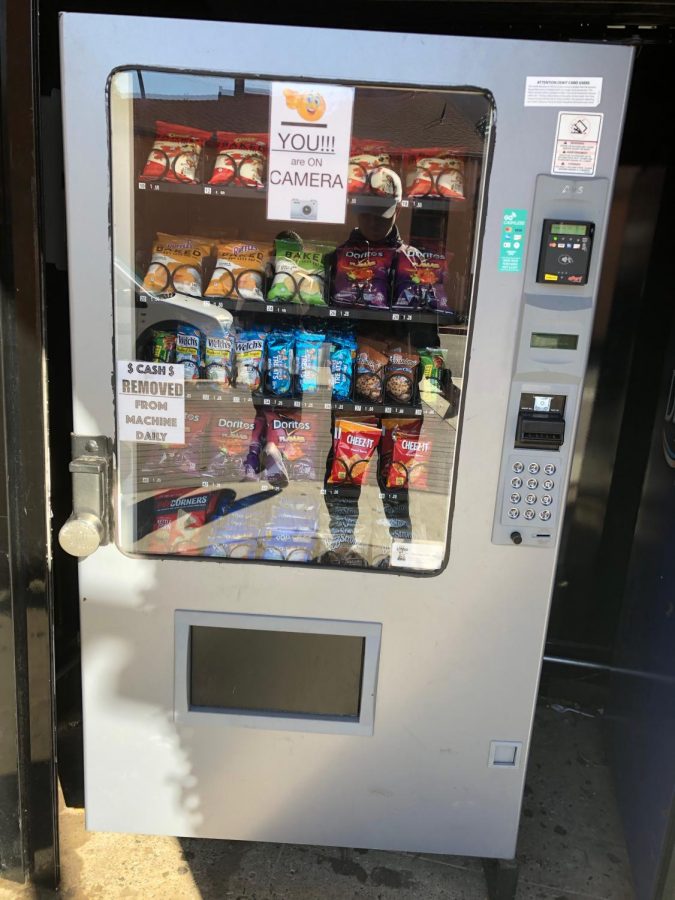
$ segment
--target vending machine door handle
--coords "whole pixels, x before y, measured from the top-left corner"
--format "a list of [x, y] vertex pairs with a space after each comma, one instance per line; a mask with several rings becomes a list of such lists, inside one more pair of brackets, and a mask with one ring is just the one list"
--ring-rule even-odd
[[109, 542], [112, 531], [112, 509], [111, 496], [112, 474], [112, 440], [105, 436], [90, 436], [71, 435], [72, 460], [69, 466], [72, 484], [73, 512], [60, 529], [58, 539], [63, 550], [72, 555], [81, 558], [88, 556], [101, 546]]

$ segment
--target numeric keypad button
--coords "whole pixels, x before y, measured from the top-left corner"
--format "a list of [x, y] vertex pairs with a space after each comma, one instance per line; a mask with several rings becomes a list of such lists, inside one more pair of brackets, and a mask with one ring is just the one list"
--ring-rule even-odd
[[516, 476], [511, 479], [511, 486], [516, 489], [520, 489], [522, 487], [523, 483], [522, 479], [521, 478]]
[[539, 517], [542, 521], [546, 521], [550, 520], [551, 516], [551, 511], [548, 509], [544, 509], [539, 513]]
[[513, 492], [510, 496], [510, 502], [513, 504], [519, 504], [521, 500], [521, 494], [517, 492]]
[[524, 511], [524, 518], [529, 521], [535, 518], [535, 512], [533, 509], [529, 508]]
[[508, 511], [508, 517], [511, 519], [515, 519], [519, 517], [519, 511], [516, 507], [511, 507]]
[[555, 485], [554, 486], [554, 481], [550, 479], [548, 479], [543, 482], [543, 486], [544, 490], [548, 491], [552, 491]]
[[528, 489], [533, 490], [535, 490], [538, 486], [538, 480], [535, 478], [529, 478], [527, 481], [527, 485]]
[[556, 471], [556, 467], [554, 464], [548, 463], [550, 464], [545, 465], [544, 470], [546, 475], [554, 475]]
[[512, 466], [512, 470], [517, 474], [521, 474], [524, 470], [524, 466], [522, 462], [518, 461], [515, 461]]
[[531, 493], [526, 496], [525, 501], [528, 505], [534, 505], [537, 501], [537, 496]]
[[544, 494], [541, 499], [541, 501], [542, 505], [546, 506], [550, 506], [551, 505], [553, 501], [551, 496], [547, 494]]
[[533, 462], [528, 465], [528, 470], [531, 474], [535, 475], [539, 473], [540, 469], [540, 465], [535, 462]]

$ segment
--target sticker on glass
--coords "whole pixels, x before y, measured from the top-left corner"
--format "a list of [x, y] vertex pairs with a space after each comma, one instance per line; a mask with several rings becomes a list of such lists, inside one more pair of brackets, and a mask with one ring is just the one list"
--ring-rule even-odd
[[571, 175], [591, 177], [595, 174], [603, 119], [603, 114], [591, 113], [559, 112], [551, 172], [555, 175]]

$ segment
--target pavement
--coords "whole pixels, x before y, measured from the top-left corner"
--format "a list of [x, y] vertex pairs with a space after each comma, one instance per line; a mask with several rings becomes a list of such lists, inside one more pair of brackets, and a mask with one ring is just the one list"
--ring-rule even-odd
[[[59, 896], [73, 900], [121, 900], [127, 898], [174, 900], [346, 900], [351, 897], [378, 900], [486, 900], [487, 890], [480, 860], [472, 858], [304, 846], [85, 832], [83, 810], [62, 805], [60, 818], [62, 882]], [[596, 712], [547, 701], [538, 706], [528, 769], [518, 848], [519, 878], [516, 900], [633, 900], [629, 867], [601, 733], [601, 717]], [[0, 884], [1, 900], [48, 900], [54, 892], [6, 882]]]

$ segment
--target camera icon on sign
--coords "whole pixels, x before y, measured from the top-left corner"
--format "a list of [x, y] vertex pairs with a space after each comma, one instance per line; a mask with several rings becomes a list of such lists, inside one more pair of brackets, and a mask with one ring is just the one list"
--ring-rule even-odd
[[304, 200], [295, 199], [291, 200], [290, 218], [297, 220], [316, 220], [318, 211], [318, 202], [315, 200]]

